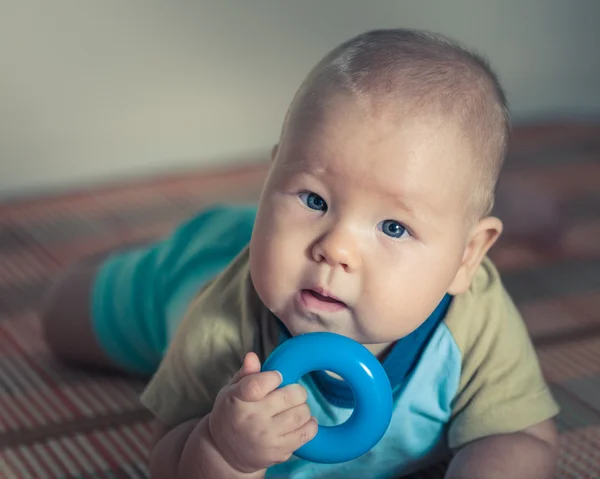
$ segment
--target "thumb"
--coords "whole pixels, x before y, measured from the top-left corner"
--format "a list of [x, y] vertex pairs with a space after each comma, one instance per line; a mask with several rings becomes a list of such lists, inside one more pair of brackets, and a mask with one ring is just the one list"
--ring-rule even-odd
[[241, 368], [233, 377], [230, 384], [235, 384], [245, 377], [254, 374], [261, 372], [261, 364], [259, 359], [257, 355], [253, 352], [248, 352], [245, 357]]

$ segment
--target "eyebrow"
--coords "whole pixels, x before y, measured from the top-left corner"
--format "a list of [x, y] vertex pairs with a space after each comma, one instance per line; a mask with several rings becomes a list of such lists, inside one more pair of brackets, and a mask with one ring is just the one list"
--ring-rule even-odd
[[317, 168], [313, 165], [309, 166], [308, 162], [304, 161], [292, 160], [294, 161], [283, 162], [281, 166], [281, 170], [287, 174], [308, 176], [320, 181], [322, 181], [322, 176], [326, 169], [324, 168]]
[[411, 201], [407, 201], [401, 197], [396, 194], [383, 192], [388, 196], [389, 196], [395, 205], [399, 207], [406, 212], [415, 219], [420, 222], [426, 222], [431, 220], [433, 213], [429, 209], [416, 206], [415, 202]]
[[[392, 203], [404, 211], [419, 222], [426, 222], [432, 218], [433, 212], [428, 209], [423, 209], [417, 206], [415, 201], [407, 201], [397, 194], [389, 191], [381, 191], [381, 194], [390, 199]], [[324, 168], [318, 169], [313, 166], [309, 167], [307, 162], [297, 161], [291, 161], [282, 165], [284, 171], [307, 176], [313, 177], [314, 179], [321, 180], [321, 175], [325, 170]]]

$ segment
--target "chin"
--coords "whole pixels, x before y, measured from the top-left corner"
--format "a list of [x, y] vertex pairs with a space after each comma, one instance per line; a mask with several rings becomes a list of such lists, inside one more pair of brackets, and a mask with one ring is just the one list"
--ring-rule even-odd
[[321, 324], [311, 322], [308, 320], [298, 319], [286, 320], [279, 318], [284, 325], [292, 336], [297, 336], [308, 333], [317, 332], [328, 332], [328, 329]]

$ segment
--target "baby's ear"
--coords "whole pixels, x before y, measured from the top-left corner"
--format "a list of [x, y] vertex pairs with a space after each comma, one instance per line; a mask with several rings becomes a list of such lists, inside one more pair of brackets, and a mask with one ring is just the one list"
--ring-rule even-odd
[[467, 291], [475, 274], [483, 259], [493, 245], [499, 237], [503, 229], [503, 225], [500, 219], [490, 216], [479, 221], [472, 229], [464, 253], [461, 265], [456, 275], [449, 288], [448, 293], [452, 295], [456, 295], [461, 294]]
[[277, 144], [275, 144], [272, 149], [271, 154], [271, 160], [274, 161], [276, 157], [278, 150], [279, 145]]

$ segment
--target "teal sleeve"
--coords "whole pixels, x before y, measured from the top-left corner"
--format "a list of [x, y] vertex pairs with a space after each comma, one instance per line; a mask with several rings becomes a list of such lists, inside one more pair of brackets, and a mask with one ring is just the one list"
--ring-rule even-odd
[[156, 370], [168, 345], [169, 339], [192, 299], [202, 286], [226, 267], [249, 243], [256, 212], [255, 207], [237, 206], [217, 206], [202, 212], [182, 225], [162, 240], [144, 247], [115, 254], [107, 259], [98, 272], [92, 292], [92, 314], [94, 331], [101, 347], [112, 360], [125, 369], [133, 373], [150, 375]]

